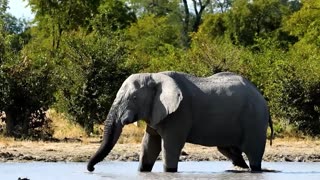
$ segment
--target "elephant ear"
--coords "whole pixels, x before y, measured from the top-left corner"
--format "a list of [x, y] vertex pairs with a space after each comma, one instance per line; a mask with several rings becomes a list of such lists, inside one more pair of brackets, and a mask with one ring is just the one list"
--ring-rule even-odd
[[150, 125], [154, 127], [156, 125], [163, 119], [170, 114], [174, 112], [178, 109], [179, 105], [183, 98], [181, 90], [177, 84], [176, 83], [174, 79], [164, 74], [158, 73], [154, 74], [152, 74], [152, 79], [154, 80], [155, 84], [155, 94], [154, 98], [153, 103]]

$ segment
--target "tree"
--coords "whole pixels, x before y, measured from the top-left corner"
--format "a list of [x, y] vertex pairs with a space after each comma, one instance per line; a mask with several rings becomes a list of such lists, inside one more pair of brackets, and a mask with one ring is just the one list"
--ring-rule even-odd
[[290, 14], [290, 10], [289, 1], [285, 0], [284, 1], [272, 0], [268, 1], [260, 0], [246, 1], [248, 0], [235, 0], [231, 9], [228, 14], [226, 22], [227, 31], [230, 37], [234, 43], [246, 46], [253, 45], [256, 37], [267, 37], [271, 36], [275, 37], [275, 35], [281, 26], [282, 20], [286, 15]]
[[145, 70], [150, 66], [151, 59], [154, 58], [166, 55], [166, 51], [162, 51], [166, 45], [171, 45], [174, 47], [181, 47], [180, 34], [180, 27], [175, 24], [170, 23], [170, 19], [167, 17], [156, 17], [153, 15], [145, 16], [141, 18], [134, 24], [126, 30], [128, 48], [130, 49], [130, 57], [128, 61], [128, 64], [138, 70], [138, 71]]
[[118, 34], [136, 20], [135, 14], [121, 0], [96, 0], [92, 1], [78, 0], [70, 0], [66, 1], [54, 0], [49, 1], [39, 0], [30, 0], [29, 3], [35, 13], [35, 24], [31, 27], [32, 40], [23, 50], [29, 58], [36, 59], [40, 57], [46, 57], [47, 63], [55, 62], [54, 70], [57, 80], [55, 85], [58, 89], [54, 97], [58, 99], [54, 107], [61, 112], [66, 112], [72, 115], [75, 121], [84, 127], [89, 135], [93, 129], [93, 123], [102, 121], [109, 105], [112, 101], [119, 82], [116, 78], [116, 74], [126, 76], [126, 69], [122, 68], [121, 64], [125, 55], [125, 51], [123, 47], [118, 47], [122, 40], [118, 38]]
[[127, 2], [134, 11], [137, 16], [140, 17], [144, 15], [148, 15], [152, 14], [156, 16], [167, 16], [168, 14], [177, 13], [179, 8], [179, 1], [181, 0], [125, 0], [123, 1]]
[[[7, 32], [5, 29], [5, 23], [4, 19], [6, 15], [6, 10], [8, 5], [8, 1], [6, 0], [0, 0], [0, 63], [1, 67], [4, 62], [6, 58], [6, 47], [7, 49], [6, 40]], [[0, 68], [0, 109], [1, 113], [4, 108], [4, 104], [7, 100], [8, 96], [8, 91], [6, 82], [5, 73], [4, 74], [3, 69], [4, 68]]]
[[[65, 0], [67, 1], [53, 0], [48, 1], [46, 0], [29, 0], [29, 4], [32, 10], [35, 14], [35, 22], [37, 23], [37, 27], [41, 30], [49, 33], [45, 34], [51, 38], [51, 49], [59, 49], [62, 36], [63, 33], [81, 28], [90, 29], [90, 21], [98, 12], [98, 8], [102, 0], [95, 0], [91, 1], [83, 0]], [[47, 30], [49, 26], [50, 31]]]
[[298, 11], [293, 14], [285, 21], [284, 28], [287, 31], [292, 35], [293, 35], [299, 38], [299, 40], [298, 44], [313, 44], [317, 46], [319, 46], [320, 42], [319, 36], [320, 36], [320, 3], [319, 1], [311, 1], [306, 0], [302, 1], [302, 8]]
[[311, 135], [320, 135], [320, 103], [319, 99], [320, 93], [320, 47], [319, 49], [320, 41], [320, 1], [311, 1], [305, 0], [300, 2], [302, 2], [302, 6], [300, 10], [295, 12], [285, 20], [283, 29], [299, 39], [291, 48], [290, 52], [295, 71], [296, 76], [292, 79], [290, 84], [285, 87], [285, 92], [287, 95], [286, 101], [291, 111], [288, 115], [290, 119], [290, 122], [296, 124], [300, 130]]
[[32, 60], [25, 57], [21, 59], [17, 56], [12, 58], [9, 62], [5, 63], [3, 69], [8, 87], [8, 97], [3, 110], [5, 111], [7, 117], [6, 120], [6, 134], [17, 137], [34, 135], [32, 132], [33, 129], [43, 125], [46, 121], [44, 113], [55, 100], [53, 95], [56, 89], [54, 85], [53, 66], [52, 64], [45, 63], [43, 59]]
[[93, 29], [97, 31], [102, 34], [104, 30], [109, 31], [110, 27], [112, 31], [114, 31], [121, 30], [131, 25], [131, 23], [137, 22], [136, 21], [136, 16], [134, 12], [127, 6], [122, 2], [117, 0], [112, 0], [114, 1], [106, 1], [100, 4], [97, 15], [96, 16], [92, 18], [91, 23], [93, 25]]
[[25, 21], [17, 19], [5, 12], [6, 8], [1, 8], [0, 31], [1, 47], [2, 45], [0, 56], [1, 61], [0, 72], [1, 77], [0, 87], [1, 85], [0, 93], [1, 97], [0, 106], [0, 112], [5, 111], [6, 117], [6, 135], [19, 137], [24, 136], [34, 135], [34, 129], [42, 126], [47, 120], [44, 115], [44, 113], [50, 104], [54, 101], [53, 94], [55, 87], [52, 82], [52, 64], [45, 63], [44, 58], [32, 59], [25, 55], [22, 51], [23, 47], [30, 41], [29, 29]]
[[210, 13], [215, 13], [217, 12], [224, 13], [231, 8], [232, 4], [234, 0], [212, 0], [209, 5], [208, 8]]
[[64, 94], [68, 99], [68, 112], [75, 117], [75, 121], [84, 127], [87, 133], [89, 134], [93, 132], [93, 123], [100, 123], [104, 121], [115, 97], [117, 91], [120, 87], [122, 83], [131, 72], [123, 66], [127, 56], [126, 50], [121, 41], [121, 37], [117, 32], [108, 31], [110, 33], [101, 35], [94, 32], [88, 36], [75, 35], [67, 40], [68, 50], [68, 55], [66, 58], [73, 62], [75, 67], [77, 66], [75, 73], [79, 74], [81, 81], [79, 86], [74, 87], [75, 91], [73, 92], [67, 89], [64, 89]]
[[[169, 22], [177, 25], [175, 26], [180, 26], [181, 28], [182, 35], [180, 39], [183, 41], [183, 45], [187, 48], [190, 44], [189, 32], [196, 32], [201, 24], [203, 15], [206, 9], [212, 1], [210, 0], [194, 0], [190, 1], [186, 0], [182, 0], [182, 5], [180, 0], [170, 0], [172, 1], [166, 0], [126, 0], [131, 6], [134, 10], [138, 16], [143, 18], [143, 15], [154, 15], [154, 17], [166, 17], [172, 20]], [[192, 6], [192, 9], [189, 7]], [[192, 5], [189, 4], [192, 3]]]

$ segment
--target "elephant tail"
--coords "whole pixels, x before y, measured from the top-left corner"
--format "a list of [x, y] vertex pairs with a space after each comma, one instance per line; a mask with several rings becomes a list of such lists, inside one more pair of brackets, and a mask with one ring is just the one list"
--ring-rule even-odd
[[274, 134], [273, 125], [273, 123], [270, 114], [269, 117], [269, 126], [271, 131], [270, 138], [270, 146], [272, 146], [272, 142]]

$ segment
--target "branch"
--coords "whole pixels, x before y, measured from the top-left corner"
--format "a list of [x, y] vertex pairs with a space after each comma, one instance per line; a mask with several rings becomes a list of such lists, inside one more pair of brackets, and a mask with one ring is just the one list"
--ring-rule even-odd
[[[197, 16], [199, 13], [197, 9], [197, 5], [196, 0], [192, 0], [193, 2], [195, 13]], [[200, 1], [201, 1], [202, 0], [200, 0]]]
[[185, 20], [184, 20], [186, 25], [188, 26], [189, 20], [189, 10], [187, 0], [183, 0], [184, 7], [185, 13]]

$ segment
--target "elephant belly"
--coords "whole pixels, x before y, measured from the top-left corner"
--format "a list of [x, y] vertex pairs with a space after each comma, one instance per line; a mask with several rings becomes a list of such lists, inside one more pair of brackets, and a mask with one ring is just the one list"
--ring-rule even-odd
[[198, 144], [208, 146], [220, 146], [237, 145], [241, 144], [243, 134], [243, 130], [244, 120], [242, 117], [241, 111], [244, 104], [242, 98], [238, 96], [232, 98], [228, 97], [223, 99], [221, 97], [213, 99], [208, 98], [202, 101], [204, 104], [198, 103], [194, 103], [193, 110], [192, 124], [192, 128], [189, 134], [188, 139], [190, 143]]
[[[222, 123], [224, 124], [219, 124], [209, 125], [204, 127], [202, 126], [198, 128], [195, 125], [191, 131], [187, 139], [187, 142], [206, 146], [237, 146], [241, 144], [242, 135], [241, 128], [238, 126], [230, 124]], [[234, 127], [229, 127], [232, 126]]]

